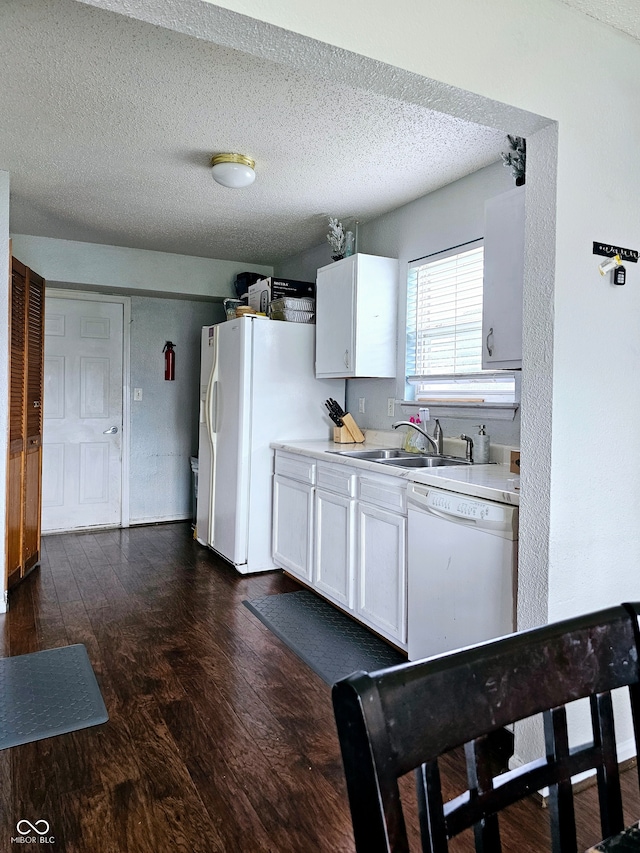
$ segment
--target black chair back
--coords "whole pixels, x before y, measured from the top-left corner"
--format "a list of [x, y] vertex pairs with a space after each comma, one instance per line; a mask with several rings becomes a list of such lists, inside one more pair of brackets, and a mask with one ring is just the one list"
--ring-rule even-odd
[[[629, 687], [637, 745], [640, 714], [638, 604], [627, 604], [549, 625], [448, 654], [375, 672], [354, 674], [333, 685], [333, 699], [358, 853], [407, 853], [409, 846], [398, 781], [404, 774], [416, 770], [422, 849], [426, 853], [446, 853], [450, 838], [473, 826], [477, 852], [497, 853], [501, 850], [498, 817], [500, 810], [530, 794], [548, 787], [553, 853], [576, 853], [577, 844], [571, 776], [596, 769], [603, 839], [624, 829], [611, 693], [619, 687]], [[543, 713], [546, 757], [495, 776], [485, 747], [487, 737], [509, 724]], [[454, 800], [443, 803], [437, 757], [465, 744], [468, 790]], [[590, 701], [593, 741], [578, 748], [569, 747], [566, 704], [586, 697]]]

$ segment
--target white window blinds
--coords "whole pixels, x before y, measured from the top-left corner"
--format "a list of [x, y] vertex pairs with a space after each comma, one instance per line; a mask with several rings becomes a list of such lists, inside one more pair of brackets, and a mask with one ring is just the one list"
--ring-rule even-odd
[[482, 336], [483, 247], [481, 243], [454, 254], [449, 254], [409, 268], [408, 278], [407, 329], [407, 374], [412, 377], [419, 377], [467, 374], [481, 372]]

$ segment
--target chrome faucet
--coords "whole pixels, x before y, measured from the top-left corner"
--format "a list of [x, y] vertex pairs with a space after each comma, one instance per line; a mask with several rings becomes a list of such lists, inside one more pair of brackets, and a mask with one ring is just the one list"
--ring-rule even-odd
[[412, 427], [426, 438], [432, 447], [435, 454], [442, 455], [436, 440], [429, 435], [425, 430], [415, 423], [408, 421], [400, 421], [392, 424], [392, 428], [396, 429], [401, 426], [405, 426]]

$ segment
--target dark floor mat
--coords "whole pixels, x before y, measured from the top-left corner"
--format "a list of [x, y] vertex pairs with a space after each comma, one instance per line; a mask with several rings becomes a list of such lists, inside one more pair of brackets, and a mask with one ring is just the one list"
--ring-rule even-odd
[[0, 659], [0, 749], [6, 748], [62, 734], [106, 722], [108, 715], [84, 645], [78, 644], [28, 654]]
[[372, 671], [404, 662], [406, 657], [311, 591], [304, 590], [296, 592], [264, 596], [243, 603], [295, 653], [306, 663], [329, 685], [357, 670]]

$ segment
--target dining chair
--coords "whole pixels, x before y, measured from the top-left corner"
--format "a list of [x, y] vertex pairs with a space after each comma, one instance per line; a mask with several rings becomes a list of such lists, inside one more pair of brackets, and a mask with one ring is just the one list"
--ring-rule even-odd
[[[375, 672], [357, 672], [333, 685], [332, 696], [347, 785], [357, 853], [406, 853], [410, 850], [398, 779], [415, 770], [422, 853], [445, 853], [450, 838], [473, 826], [477, 853], [500, 853], [499, 811], [530, 794], [548, 788], [552, 853], [575, 853], [577, 848], [572, 776], [596, 769], [602, 838], [622, 832], [623, 816], [611, 691], [628, 686], [636, 745], [640, 723], [639, 644], [638, 619], [640, 603], [621, 605], [420, 661], [405, 663]], [[496, 776], [486, 748], [487, 737], [514, 723], [542, 712], [546, 756]], [[464, 744], [468, 791], [444, 803], [437, 758]], [[569, 745], [566, 704], [586, 697], [589, 701], [593, 741], [577, 748]]]

